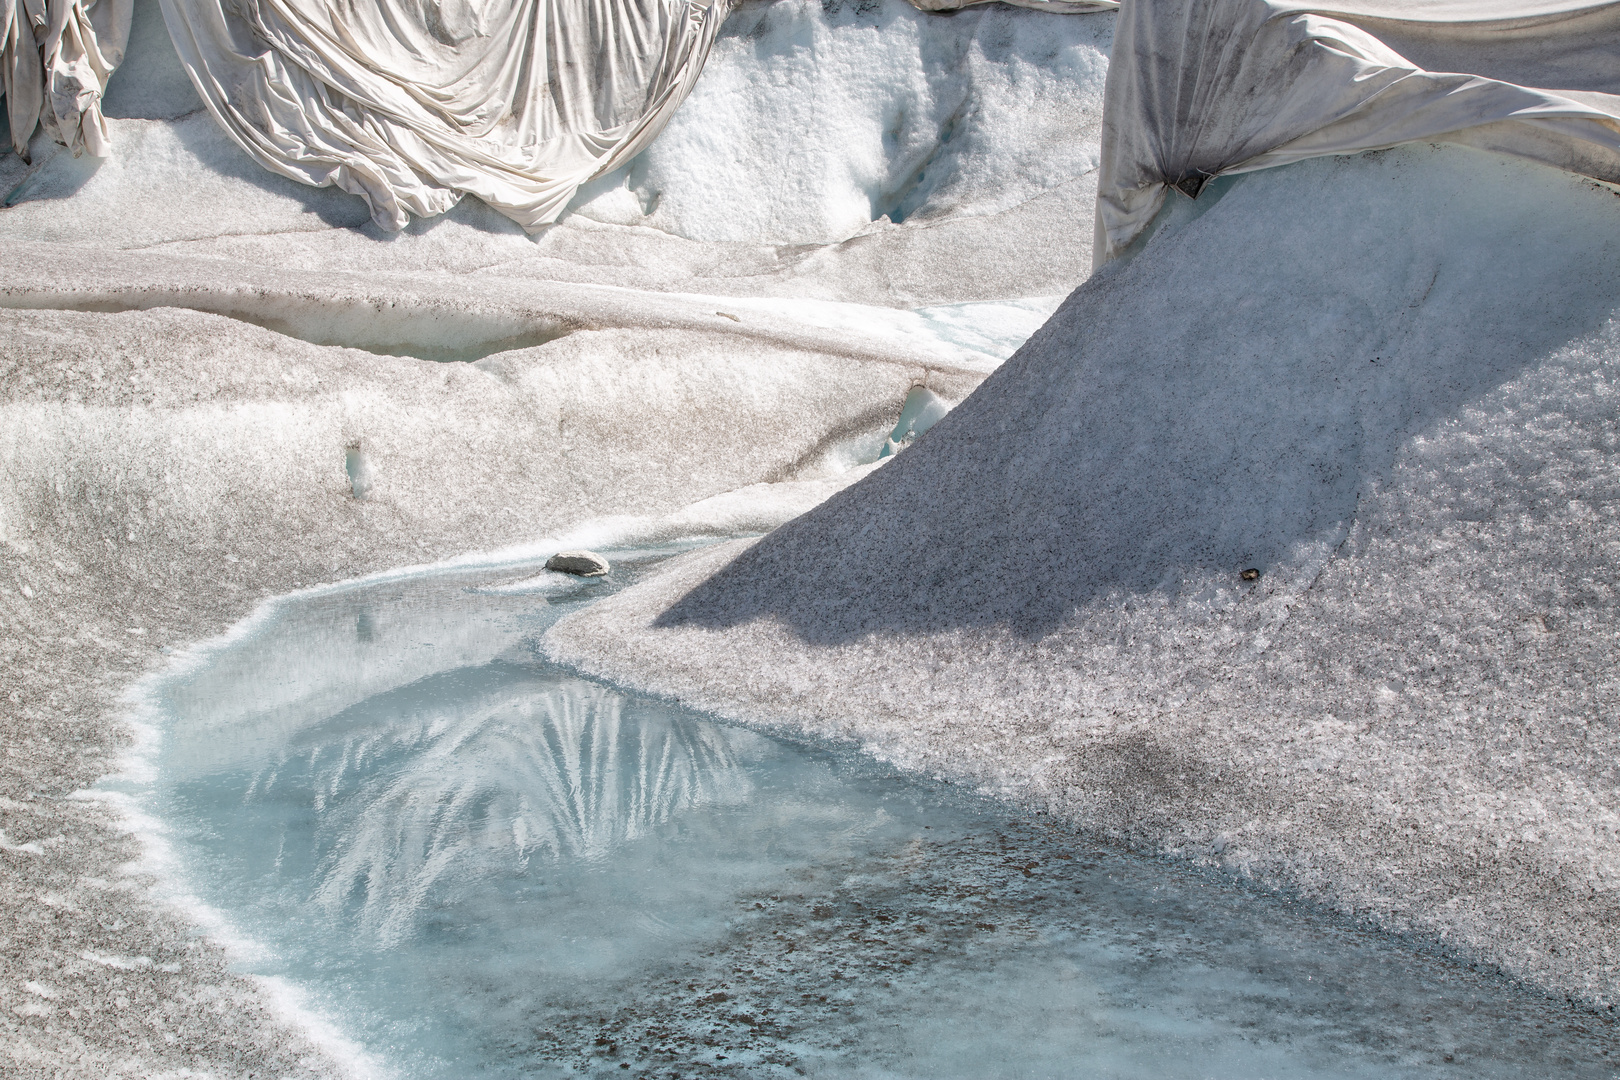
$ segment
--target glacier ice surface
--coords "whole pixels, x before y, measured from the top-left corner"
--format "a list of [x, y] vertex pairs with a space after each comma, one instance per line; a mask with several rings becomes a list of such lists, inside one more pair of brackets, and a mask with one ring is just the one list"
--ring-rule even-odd
[[[155, 0], [136, 0], [132, 50], [105, 98], [115, 153], [99, 164], [35, 140], [32, 164], [0, 151], [0, 616], [10, 700], [0, 716], [8, 785], [62, 795], [102, 772], [130, 735], [116, 697], [151, 662], [246, 615], [268, 593], [517, 545], [585, 546], [764, 533], [869, 472], [912, 387], [957, 402], [1016, 348], [1088, 271], [1095, 125], [1112, 20], [990, 10], [925, 21], [901, 3], [745, 5], [712, 69], [707, 107], [724, 126], [764, 119], [789, 124], [767, 148], [792, 157], [794, 191], [781, 190], [685, 120], [666, 148], [592, 193], [560, 224], [532, 239], [475, 200], [388, 238], [371, 228], [359, 199], [278, 178], [253, 165], [204, 112], [173, 57]], [[23, 962], [63, 998], [31, 1004], [55, 1016], [22, 1018], [25, 1051], [94, 1073], [323, 1075], [338, 1067], [309, 1046], [321, 1023], [282, 985], [229, 977], [215, 944], [191, 936], [220, 925], [122, 889], [126, 844], [108, 841], [106, 811], [91, 802], [33, 796], [0, 806], [8, 839], [43, 850], [0, 854], [49, 880], [50, 901], [0, 890], [0, 921], [53, 907]], [[341, 710], [450, 643], [427, 634], [401, 660], [365, 654], [366, 678], [307, 707]], [[103, 1023], [120, 969], [80, 956], [90, 940], [98, 957], [154, 957], [154, 968], [116, 1024]], [[480, 583], [493, 598], [557, 598], [529, 577]], [[837, 109], [837, 130], [793, 130], [809, 101]], [[244, 701], [294, 709], [268, 680], [243, 677]], [[704, 240], [732, 220], [757, 223], [759, 236]], [[1051, 169], [1017, 132], [1062, 144]], [[383, 621], [354, 618], [351, 638], [387, 636]], [[974, 111], [975, 99], [1018, 110], [1004, 122]], [[855, 95], [817, 74], [821, 66], [860, 82]], [[1035, 69], [1057, 59], [1063, 78], [1042, 84]], [[821, 152], [849, 148], [847, 169]]]
[[[3, 313], [4, 384], [0, 540], [23, 590], [0, 598], [29, 673], [45, 669], [35, 645], [91, 632], [41, 615], [58, 566], [79, 567], [101, 596], [150, 600], [174, 626], [236, 610], [263, 589], [560, 533], [594, 513], [648, 514], [660, 538], [764, 532], [865, 476], [866, 482], [759, 549], [788, 554], [710, 609], [721, 626], [649, 627], [737, 551], [717, 547], [567, 620], [547, 648], [597, 672], [750, 721], [855, 739], [904, 766], [990, 783], [1119, 839], [1278, 881], [1389, 925], [1411, 926], [1575, 997], [1613, 1001], [1614, 850], [1612, 620], [1612, 196], [1568, 177], [1466, 151], [1411, 148], [1213, 185], [1195, 205], [1177, 200], [1157, 236], [1071, 302], [1034, 346], [1081, 359], [1043, 367], [1035, 350], [891, 463], [871, 465], [911, 386], [946, 391], [919, 355], [976, 375], [991, 370], [1056, 302], [1089, 269], [1096, 122], [1111, 21], [986, 9], [928, 20], [895, 4], [781, 3], [744, 6], [697, 95], [720, 131], [780, 120], [760, 141], [709, 139], [691, 107], [642, 161], [583, 194], [572, 217], [533, 241], [475, 204], [382, 241], [352, 196], [304, 188], [256, 169], [189, 100], [174, 68], [133, 54], [107, 96], [118, 153], [102, 166], [43, 148], [32, 168], [1, 152], [0, 268], [13, 301], [90, 311]], [[1074, 935], [1033, 899], [1063, 858], [1010, 874], [1001, 839], [1022, 827], [921, 796], [881, 832], [844, 834], [847, 876], [748, 894], [778, 869], [745, 859], [738, 880], [774, 931], [723, 942], [696, 978], [669, 967], [621, 1017], [608, 990], [583, 1000], [567, 1047], [669, 1045], [647, 1016], [681, 1017], [683, 1055], [718, 1026], [747, 1051], [762, 1013], [736, 994], [735, 972], [799, 968], [785, 941], [824, 958], [811, 1002], [770, 998], [803, 1031], [859, 1009], [879, 1018], [854, 1044], [900, 1054], [880, 1020], [922, 1002], [910, 1049], [945, 1075], [959, 1024], [1051, 1023], [1003, 1059], [1010, 1072], [1099, 1029], [1124, 1060], [1173, 1076], [1178, 1063], [1137, 1054], [1135, 992], [1150, 985], [1191, 1011], [1149, 1017], [1220, 1068], [1233, 1016], [1304, 1015], [1325, 1042], [1284, 1031], [1306, 1057], [1364, 1021], [1338, 997], [1318, 1011], [1297, 982], [1199, 982], [1277, 926], [1160, 951], [1105, 911]], [[621, 729], [673, 761], [707, 738], [768, 778], [781, 760], [854, 806], [893, 778], [559, 673], [499, 636], [400, 621], [400, 644], [379, 607], [305, 643], [350, 647], [266, 673], [248, 653], [214, 719], [254, 738], [188, 742], [221, 755], [185, 781], [259, 829], [235, 782], [252, 776], [341, 797], [328, 824], [369, 822], [381, 844], [348, 858], [303, 810], [304, 864], [378, 873], [370, 916], [359, 892], [312, 910], [295, 885], [259, 898], [368, 928], [373, 942], [408, 940], [423, 905], [489, 902], [492, 885], [456, 870], [468, 819], [414, 820], [384, 775], [338, 770], [346, 714], [356, 741], [406, 773], [464, 735], [507, 787], [457, 809], [508, 813], [535, 744], [477, 723], [479, 686], [511, 689], [555, 745], [572, 720], [634, 715]], [[830, 943], [857, 930], [869, 889], [954, 927], [926, 978], [905, 974], [881, 934], [857, 955], [889, 1004], [855, 997]], [[1374, 943], [1375, 973], [1351, 987], [1378, 1005], [1377, 1036], [1425, 1047], [1431, 987], [1383, 998], [1391, 954]], [[539, 826], [485, 835], [554, 863], [647, 836]], [[443, 367], [339, 347], [402, 352], [431, 324], [479, 344], [480, 364]], [[926, 902], [874, 871], [895, 866], [882, 842], [934, 833], [949, 819], [960, 844], [918, 849]], [[1078, 518], [1124, 522], [1091, 532], [1074, 565], [1048, 561], [1041, 534]], [[1103, 949], [1097, 1012], [1051, 1012], [1094, 947]], [[1251, 895], [1189, 880], [1193, 907], [1252, 927]], [[691, 768], [667, 821], [728, 811]], [[1454, 1059], [1481, 1063], [1517, 1034], [1463, 1025]], [[481, 1040], [512, 1019], [485, 990], [458, 999]], [[479, 602], [561, 598], [520, 577], [479, 583]], [[434, 695], [416, 743], [389, 725], [421, 681]], [[357, 434], [375, 471], [363, 501], [344, 465]], [[1184, 881], [1155, 865], [1124, 906], [1152, 912], [1151, 886]], [[1051, 948], [1006, 967], [1009, 926]], [[349, 1019], [386, 1043], [399, 1029], [368, 1004]], [[136, 40], [163, 43], [154, 3], [140, 3]], [[981, 874], [1004, 894], [949, 892], [951, 876]], [[218, 903], [254, 903], [238, 876], [220, 875]], [[910, 582], [886, 577], [899, 557], [931, 569]], [[801, 124], [810, 102], [835, 114], [836, 130]], [[315, 938], [275, 954], [315, 968]], [[446, 877], [403, 857], [448, 853]], [[701, 933], [730, 917], [678, 909]], [[762, 1071], [774, 1063], [728, 1053], [725, 1068]], [[837, 1049], [809, 1045], [804, 1054], [837, 1072]], [[951, 448], [966, 431], [987, 451], [983, 461]], [[999, 1013], [966, 986], [1010, 993]], [[1333, 953], [1335, 975], [1369, 970]], [[1100, 450], [1073, 468], [1082, 434]], [[858, 610], [827, 612], [838, 588]], [[1266, 569], [1246, 592], [1236, 569]]]
[[856, 739], [891, 761], [990, 784], [1128, 842], [1292, 884], [1385, 925], [1413, 927], [1599, 1006], [1620, 999], [1620, 968], [1611, 953], [1620, 878], [1613, 657], [1620, 470], [1615, 453], [1619, 207], [1611, 193], [1570, 174], [1462, 148], [1418, 146], [1249, 174], [1192, 203], [1178, 197], [1163, 228], [1132, 256], [1087, 281], [1022, 349], [905, 453], [764, 539], [692, 554], [661, 575], [559, 622], [547, 638], [550, 655], [627, 686], [667, 694], [734, 719]]

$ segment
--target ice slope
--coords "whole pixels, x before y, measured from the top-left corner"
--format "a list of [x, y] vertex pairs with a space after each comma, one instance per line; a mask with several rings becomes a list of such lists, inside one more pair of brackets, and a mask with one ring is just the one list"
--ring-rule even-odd
[[572, 214], [534, 239], [471, 198], [443, 219], [415, 223], [398, 237], [375, 232], [360, 199], [335, 190], [308, 188], [261, 170], [204, 113], [169, 43], [156, 0], [137, 3], [128, 59], [111, 81], [106, 104], [116, 153], [103, 163], [58, 152], [44, 137], [35, 139], [32, 169], [8, 152], [0, 158], [0, 184], [6, 191], [0, 238], [117, 248], [153, 248], [309, 270], [341, 268], [473, 272], [730, 294], [814, 296], [903, 306], [1066, 293], [1087, 273], [1102, 94], [1113, 16], [1067, 16], [989, 6], [945, 17], [918, 12], [902, 0], [826, 5], [808, 0], [745, 3], [731, 16], [693, 96], [654, 145], [629, 166], [582, 191]]
[[1419, 146], [1250, 174], [1186, 201], [1140, 250], [1081, 286], [1020, 352], [907, 452], [766, 538], [693, 554], [665, 574], [561, 622], [548, 637], [552, 654], [585, 670], [730, 716], [852, 738], [897, 761], [1005, 790], [1130, 843], [1263, 876], [1391, 925], [1412, 927], [1568, 995], [1604, 1004], [1620, 998], [1620, 691], [1615, 567], [1620, 556], [1620, 209], [1613, 192], [1566, 174], [1469, 150]]

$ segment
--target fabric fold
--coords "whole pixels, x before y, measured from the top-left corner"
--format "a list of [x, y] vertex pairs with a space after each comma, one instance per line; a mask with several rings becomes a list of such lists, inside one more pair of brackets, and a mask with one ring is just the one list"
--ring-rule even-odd
[[28, 142], [37, 129], [42, 129], [76, 156], [86, 152], [101, 158], [109, 154], [110, 144], [100, 105], [109, 77], [122, 59], [129, 35], [133, 0], [0, 0], [0, 90], [4, 95], [13, 149], [25, 160], [29, 160]]
[[1620, 182], [1620, 77], [1612, 58], [1620, 54], [1620, 4], [1484, 0], [1402, 4], [1379, 2], [1317, 7], [1266, 0], [1125, 0], [1119, 18], [1105, 98], [1094, 257], [1099, 264], [1118, 255], [1148, 227], [1172, 187], [1195, 198], [1209, 179], [1327, 155], [1350, 154], [1421, 140], [1458, 142], [1525, 157], [1609, 182]]
[[314, 186], [333, 185], [365, 198], [379, 227], [398, 231], [411, 217], [440, 214], [470, 193], [533, 232], [558, 217], [580, 184], [626, 162], [648, 144], [691, 90], [729, 7], [729, 0], [381, 0], [362, 5], [333, 5], [311, 0], [161, 0], [179, 54], [211, 113], [247, 153], [269, 170]]
[[[209, 111], [236, 143], [262, 167], [308, 185], [337, 187], [366, 199], [375, 224], [393, 232], [418, 217], [441, 215], [467, 194], [480, 199], [533, 233], [558, 218], [580, 185], [629, 161], [652, 141], [693, 87], [733, 0], [370, 0], [338, 4], [325, 0], [160, 0], [170, 38]], [[111, 147], [98, 104], [127, 41], [133, 0], [0, 0], [0, 76], [17, 151], [26, 158], [28, 139], [38, 127], [74, 151], [105, 156]], [[1115, 9], [1117, 0], [1011, 0], [1024, 7], [1064, 13]], [[924, 10], [947, 12], [987, 0], [912, 0]]]

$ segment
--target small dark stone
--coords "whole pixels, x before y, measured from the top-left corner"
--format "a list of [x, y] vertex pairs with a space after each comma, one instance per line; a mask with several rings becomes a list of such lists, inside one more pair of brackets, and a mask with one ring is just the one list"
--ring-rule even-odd
[[557, 553], [550, 557], [545, 564], [545, 569], [586, 577], [602, 576], [608, 574], [611, 568], [609, 562], [601, 556], [588, 550], [572, 550]]
[[1246, 582], [1256, 581], [1260, 576], [1260, 571], [1256, 568], [1248, 568], [1240, 571], [1240, 579]]

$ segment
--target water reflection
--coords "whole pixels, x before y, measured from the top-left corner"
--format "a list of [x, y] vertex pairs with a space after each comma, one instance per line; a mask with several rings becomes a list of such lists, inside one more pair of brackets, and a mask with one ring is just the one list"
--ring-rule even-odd
[[544, 596], [521, 606], [493, 599], [480, 611], [458, 584], [427, 590], [419, 583], [404, 583], [283, 602], [272, 617], [208, 659], [207, 663], [162, 687], [162, 705], [171, 722], [165, 764], [170, 776], [204, 775], [241, 766], [297, 739], [301, 729], [366, 701], [439, 673], [476, 668], [507, 654], [520, 659], [528, 656], [520, 643], [548, 610]]
[[312, 897], [329, 913], [349, 912], [386, 947], [412, 932], [415, 915], [440, 882], [522, 872], [532, 858], [600, 859], [696, 807], [738, 804], [752, 790], [732, 745], [740, 731], [657, 715], [626, 716], [622, 696], [604, 687], [568, 677], [539, 680], [517, 669], [495, 666], [465, 675], [434, 678], [364, 702], [291, 739], [254, 770], [243, 799], [267, 805], [307, 802], [315, 812], [316, 873]]
[[1235, 886], [1086, 844], [1063, 830], [858, 758], [792, 745], [580, 678], [538, 659], [531, 642], [557, 614], [585, 600], [581, 590], [537, 593], [442, 577], [299, 600], [161, 690], [168, 732], [148, 806], [168, 823], [196, 892], [266, 948], [252, 970], [294, 979], [356, 1039], [409, 1077], [625, 1075], [771, 1077], [1268, 1077], [1613, 1076], [1610, 1022], [1545, 1001], [1493, 977]]

